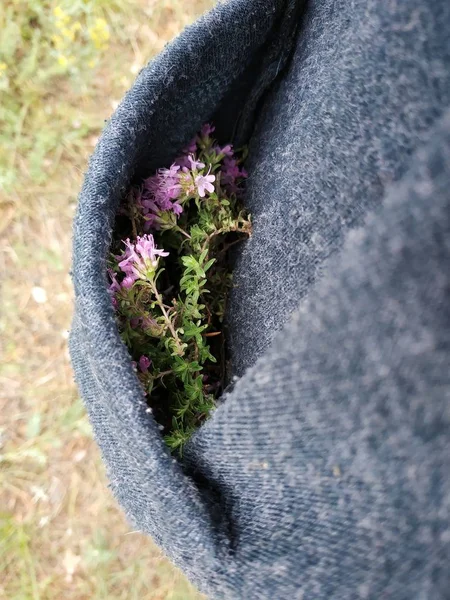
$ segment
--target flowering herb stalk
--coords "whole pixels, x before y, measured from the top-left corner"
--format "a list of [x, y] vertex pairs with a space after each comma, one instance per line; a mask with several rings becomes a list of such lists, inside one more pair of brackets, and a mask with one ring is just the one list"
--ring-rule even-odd
[[242, 205], [243, 185], [248, 173], [241, 167], [246, 152], [235, 152], [230, 144], [221, 148], [213, 138], [214, 128], [207, 124], [170, 168], [161, 169], [131, 191], [116, 223], [116, 232], [108, 271], [110, 283], [109, 290], [116, 312], [120, 333], [129, 350], [150, 406], [165, 435], [165, 439], [170, 448], [179, 452], [197, 427], [207, 418], [226, 383], [226, 356], [223, 323], [227, 294], [232, 284], [232, 276], [228, 256], [228, 249], [251, 234], [251, 220]]

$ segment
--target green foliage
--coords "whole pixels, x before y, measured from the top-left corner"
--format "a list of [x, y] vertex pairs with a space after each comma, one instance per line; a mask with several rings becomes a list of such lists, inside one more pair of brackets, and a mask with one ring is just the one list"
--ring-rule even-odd
[[[228, 259], [228, 247], [246, 238], [251, 233], [251, 222], [238, 197], [221, 184], [221, 169], [224, 156], [213, 150], [213, 140], [206, 136], [200, 138], [198, 160], [205, 165], [200, 174], [215, 173], [214, 193], [200, 197], [197, 189], [192, 183], [200, 172], [194, 169], [179, 175], [183, 192], [178, 200], [184, 209], [177, 221], [172, 212], [159, 213], [160, 229], [152, 233], [157, 247], [170, 252], [168, 258], [158, 258], [157, 266], [144, 269], [145, 273], [128, 289], [122, 286], [115, 296], [118, 322], [122, 337], [137, 365], [137, 372], [156, 420], [162, 425], [167, 443], [172, 450], [181, 453], [186, 442], [198, 426], [208, 417], [215, 405], [215, 399], [225, 387], [225, 345], [223, 322], [227, 294], [233, 282]], [[136, 209], [134, 200], [138, 193], [133, 193], [126, 210], [130, 220], [129, 228], [116, 233], [116, 239], [110, 267], [120, 277], [117, 255], [121, 250], [119, 239], [144, 230], [145, 217]], [[152, 361], [149, 369], [139, 367], [140, 357], [147, 357]]]
[[[110, 24], [116, 9], [115, 3], [97, 0], [54, 1], [50, 0], [7, 0], [0, 3], [0, 145], [4, 153], [0, 153], [0, 188], [9, 191], [16, 187], [21, 168], [25, 170], [34, 183], [44, 183], [48, 175], [46, 168], [50, 159], [61, 147], [62, 130], [65, 144], [70, 145], [88, 135], [90, 127], [85, 122], [73, 127], [68, 117], [72, 113], [77, 116], [77, 111], [66, 105], [59, 107], [54, 99], [69, 82], [73, 93], [80, 99], [92, 82], [96, 67], [108, 49], [112, 28]], [[72, 122], [80, 118], [73, 115]]]

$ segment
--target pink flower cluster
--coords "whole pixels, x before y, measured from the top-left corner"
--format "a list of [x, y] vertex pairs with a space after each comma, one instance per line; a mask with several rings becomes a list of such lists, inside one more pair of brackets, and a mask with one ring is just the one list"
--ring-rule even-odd
[[[183, 155], [176, 159], [169, 169], [160, 169], [157, 174], [146, 179], [140, 192], [137, 202], [145, 218], [144, 231], [159, 230], [160, 226], [159, 218], [163, 212], [172, 212], [177, 218], [183, 211], [183, 200], [196, 193], [201, 199], [215, 192], [216, 175], [211, 174], [211, 166], [205, 174], [206, 165], [197, 159], [196, 155], [208, 141], [215, 128], [205, 123], [199, 135], [194, 138], [183, 151]], [[213, 149], [217, 156], [223, 155], [223, 165], [221, 171], [221, 183], [228, 192], [238, 194], [241, 190], [238, 182], [248, 176], [246, 170], [239, 168], [237, 160], [235, 159], [232, 145], [228, 144], [222, 148], [216, 145]]]
[[145, 279], [148, 273], [155, 271], [158, 265], [159, 257], [165, 257], [170, 254], [161, 249], [157, 249], [155, 245], [153, 236], [149, 233], [142, 236], [137, 236], [136, 241], [133, 243], [128, 239], [124, 242], [126, 247], [124, 253], [117, 258], [122, 260], [117, 264], [125, 275], [122, 286], [129, 289], [137, 279], [141, 278]]
[[142, 210], [145, 219], [144, 230], [147, 231], [158, 228], [157, 216], [160, 212], [171, 211], [176, 215], [182, 214], [183, 209], [181, 205], [177, 200], [180, 196], [182, 191], [179, 174], [180, 166], [174, 164], [168, 169], [160, 169], [157, 174], [145, 180], [141, 194], [138, 203]]
[[201, 198], [205, 197], [207, 191], [210, 194], [214, 192], [214, 187], [213, 182], [216, 180], [215, 175], [210, 175], [210, 171], [205, 175], [199, 174], [194, 179], [198, 194]]
[[125, 276], [121, 283], [118, 282], [116, 274], [109, 268], [108, 271], [111, 281], [109, 288], [114, 307], [117, 308], [117, 302], [116, 295], [122, 288], [127, 289], [131, 288], [134, 283], [137, 279], [144, 279], [156, 270], [158, 265], [159, 257], [167, 257], [169, 253], [155, 247], [154, 238], [150, 233], [137, 237], [134, 243], [128, 239], [124, 242], [125, 246], [124, 252], [120, 255], [116, 257], [119, 261], [118, 266]]
[[[183, 202], [196, 195], [201, 198], [214, 193], [219, 178], [220, 184], [226, 192], [238, 194], [241, 190], [240, 183], [248, 176], [246, 171], [238, 165], [231, 143], [223, 147], [216, 145], [212, 146], [211, 136], [216, 129], [209, 124], [205, 124], [198, 135], [188, 145], [183, 151], [183, 155], [176, 159], [170, 168], [160, 169], [155, 175], [145, 179], [137, 197], [137, 204], [145, 219], [144, 229], [146, 233], [132, 242], [128, 238], [124, 243], [126, 248], [121, 255], [116, 257], [119, 261], [118, 265], [124, 276], [120, 283], [116, 273], [109, 268], [108, 271], [111, 282], [109, 288], [113, 304], [117, 308], [117, 293], [122, 289], [130, 289], [137, 279], [145, 278], [157, 268], [159, 258], [169, 255], [164, 250], [156, 248], [153, 236], [147, 232], [160, 229], [162, 213], [173, 213], [175, 220], [183, 211]], [[217, 176], [211, 173], [212, 164], [208, 166], [198, 158], [203, 154], [209, 155], [211, 151], [216, 154], [213, 164], [221, 163]]]
[[139, 369], [142, 373], [146, 374], [148, 371], [150, 367], [152, 362], [151, 359], [144, 355], [142, 355], [137, 363], [135, 362], [137, 361], [132, 361], [132, 365], [135, 370]]
[[246, 170], [239, 167], [237, 161], [233, 158], [227, 155], [224, 160], [223, 165], [221, 176], [221, 183], [227, 188], [229, 192], [236, 194], [240, 192], [240, 188], [238, 184], [237, 185], [237, 180], [247, 178], [248, 174]]

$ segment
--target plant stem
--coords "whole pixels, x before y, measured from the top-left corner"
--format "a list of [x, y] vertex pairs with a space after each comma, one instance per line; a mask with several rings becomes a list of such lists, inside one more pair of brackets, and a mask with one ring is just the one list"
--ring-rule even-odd
[[167, 325], [177, 346], [180, 357], [184, 354], [181, 344], [181, 342], [171, 320], [166, 310], [164, 305], [163, 300], [157, 289], [155, 284], [153, 281], [149, 281], [150, 285], [155, 296], [159, 306], [162, 312]]
[[191, 239], [191, 236], [185, 231], [180, 227], [178, 226], [175, 228], [181, 233], [188, 239]]
[[[244, 238], [240, 238], [238, 239], [233, 241], [226, 245], [220, 250], [219, 254], [221, 254], [227, 251], [233, 246], [239, 243], [241, 243], [246, 239]], [[238, 233], [242, 233], [244, 232], [238, 231]]]
[[224, 232], [225, 231], [223, 228], [215, 231], [209, 235], [207, 237], [201, 249], [201, 254], [205, 250], [210, 243], [213, 237], [214, 237]]
[[158, 379], [170, 374], [173, 374], [173, 370], [168, 370], [161, 372], [154, 378], [157, 379]]

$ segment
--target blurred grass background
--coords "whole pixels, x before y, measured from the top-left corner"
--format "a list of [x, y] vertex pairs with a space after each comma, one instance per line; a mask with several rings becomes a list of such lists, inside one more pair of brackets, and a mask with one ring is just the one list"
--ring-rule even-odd
[[99, 454], [92, 439], [91, 430], [75, 388], [67, 352], [67, 341], [72, 309], [72, 294], [70, 278], [71, 226], [78, 191], [88, 159], [104, 123], [132, 83], [140, 68], [186, 25], [214, 4], [214, 0], [71, 0], [63, 3], [46, 0], [1, 0], [0, 9], [0, 353], [0, 598], [9, 600], [114, 599], [189, 600], [201, 598], [146, 537], [130, 530], [109, 492]]

